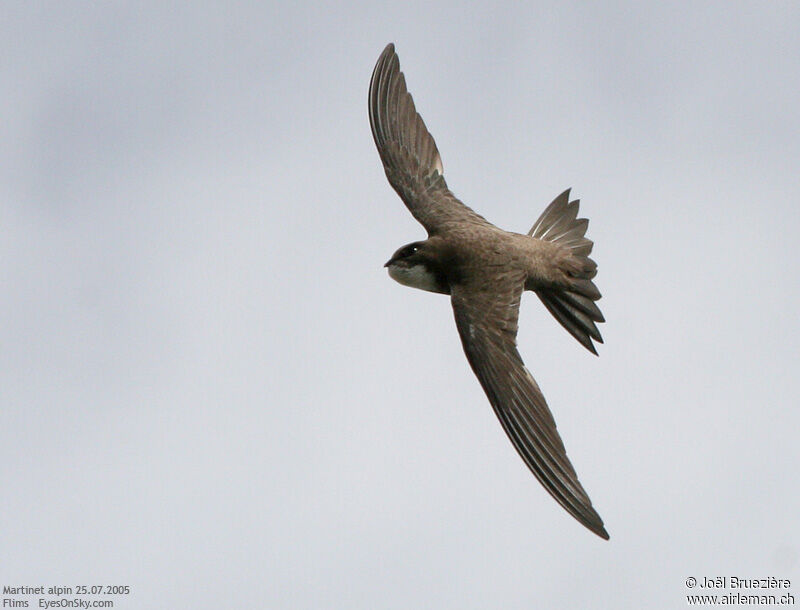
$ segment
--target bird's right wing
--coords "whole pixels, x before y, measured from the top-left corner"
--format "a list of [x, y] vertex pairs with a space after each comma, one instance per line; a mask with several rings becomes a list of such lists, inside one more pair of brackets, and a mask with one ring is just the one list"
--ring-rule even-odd
[[407, 90], [404, 75], [400, 70], [398, 57], [393, 44], [389, 44], [378, 59], [371, 80], [369, 92], [369, 117], [373, 136], [389, 182], [400, 196], [414, 217], [433, 235], [445, 224], [455, 221], [488, 224], [484, 219], [462, 203], [449, 190], [444, 179], [441, 159], [434, 140], [416, 109], [412, 98]]
[[457, 326], [467, 358], [506, 432], [519, 454], [542, 485], [568, 512], [589, 529], [603, 538], [609, 539], [601, 518], [594, 509], [569, 460], [552, 415], [538, 386], [526, 368], [516, 347], [517, 322], [524, 277], [512, 272], [496, 277], [452, 287], [452, 302]]

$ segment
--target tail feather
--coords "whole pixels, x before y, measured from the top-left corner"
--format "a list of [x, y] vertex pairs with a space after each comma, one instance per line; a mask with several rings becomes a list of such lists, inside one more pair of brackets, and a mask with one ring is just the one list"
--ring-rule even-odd
[[[541, 235], [532, 235], [535, 237], [552, 241], [558, 238], [562, 231], [569, 229], [575, 222], [578, 210], [578, 202], [572, 202], [572, 204], [567, 204], [558, 210], [561, 214], [555, 215], [548, 219], [553, 223], [549, 225], [545, 222], [540, 222], [540, 229]], [[535, 232], [535, 227], [530, 230]]]
[[571, 225], [563, 230], [563, 232], [553, 232], [552, 236], [548, 235], [547, 238], [550, 241], [556, 241], [564, 243], [581, 243], [582, 240], [588, 227], [588, 219], [579, 219], [574, 221]]
[[591, 320], [601, 323], [605, 322], [604, 316], [596, 304], [592, 300], [588, 298], [573, 292], [561, 291], [558, 297], [569, 305], [589, 316]]
[[545, 306], [561, 325], [587, 349], [597, 355], [592, 339], [602, 343], [602, 338], [595, 324], [587, 315], [576, 308], [569, 305], [557, 292], [536, 291], [538, 296]]
[[577, 218], [579, 207], [579, 200], [569, 201], [569, 188], [548, 206], [528, 233], [531, 237], [557, 243], [569, 249], [572, 256], [569, 285], [565, 288], [545, 288], [538, 290], [537, 294], [549, 311], [564, 328], [592, 353], [597, 354], [592, 339], [602, 344], [602, 337], [595, 323], [606, 321], [595, 303], [602, 296], [592, 280], [597, 274], [597, 264], [589, 257], [594, 243], [585, 236], [589, 220]]

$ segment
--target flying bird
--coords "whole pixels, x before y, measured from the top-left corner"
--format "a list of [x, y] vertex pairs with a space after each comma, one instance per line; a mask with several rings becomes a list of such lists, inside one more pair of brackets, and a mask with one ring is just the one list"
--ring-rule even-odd
[[542, 392], [524, 364], [516, 346], [520, 300], [524, 290], [534, 291], [558, 322], [587, 349], [597, 354], [593, 341], [603, 342], [595, 323], [605, 321], [595, 302], [602, 296], [593, 282], [598, 266], [589, 256], [594, 243], [585, 237], [588, 219], [577, 219], [579, 200], [570, 201], [569, 190], [564, 191], [546, 208], [527, 235], [504, 231], [483, 218], [456, 198], [446, 184], [439, 152], [411, 98], [393, 44], [389, 44], [379, 57], [370, 82], [368, 106], [371, 130], [389, 182], [412, 214], [426, 228], [429, 238], [399, 248], [385, 265], [391, 278], [404, 285], [450, 296], [456, 324], [466, 356], [510, 440], [530, 470], [557, 502], [582, 524], [604, 539], [610, 538], [601, 519], [577, 477]]

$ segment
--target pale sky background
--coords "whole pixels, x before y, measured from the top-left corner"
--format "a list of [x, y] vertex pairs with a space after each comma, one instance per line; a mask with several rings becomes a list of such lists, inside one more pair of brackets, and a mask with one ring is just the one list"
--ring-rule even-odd
[[[347, 609], [684, 608], [687, 576], [789, 577], [800, 600], [800, 368], [800, 255], [800, 3], [476, 3], [409, 2], [212, 4], [7, 2], [0, 21], [0, 585], [120, 584], [134, 589], [120, 609], [230, 608]], [[606, 341], [595, 359], [562, 329], [530, 292], [522, 301], [520, 351], [548, 399], [571, 459], [612, 537], [605, 543], [577, 523], [536, 482], [507, 440], [463, 355], [447, 297], [401, 287], [381, 267], [397, 247], [425, 236], [386, 182], [369, 130], [365, 98], [374, 62], [389, 41], [395, 41], [411, 92], [440, 149], [449, 186], [467, 203], [504, 229], [525, 232], [555, 195], [572, 186], [594, 241]]]

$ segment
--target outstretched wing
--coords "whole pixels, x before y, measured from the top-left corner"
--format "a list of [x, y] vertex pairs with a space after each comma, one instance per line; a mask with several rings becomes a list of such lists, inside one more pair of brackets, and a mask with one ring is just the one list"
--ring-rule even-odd
[[432, 236], [446, 223], [454, 221], [467, 221], [488, 224], [484, 219], [462, 203], [448, 190], [443, 174], [442, 162], [433, 138], [427, 130], [406, 87], [404, 75], [400, 70], [398, 57], [395, 52], [393, 44], [388, 44], [378, 60], [371, 79], [369, 94], [369, 116], [373, 136], [389, 182], [401, 197], [412, 214]]
[[569, 460], [552, 415], [538, 386], [526, 368], [516, 347], [518, 315], [524, 277], [517, 272], [510, 272], [499, 278], [493, 277], [452, 288], [452, 302], [457, 326], [467, 358], [506, 432], [519, 454], [542, 485], [567, 511], [590, 530], [605, 539], [609, 538], [601, 518], [594, 509]]

